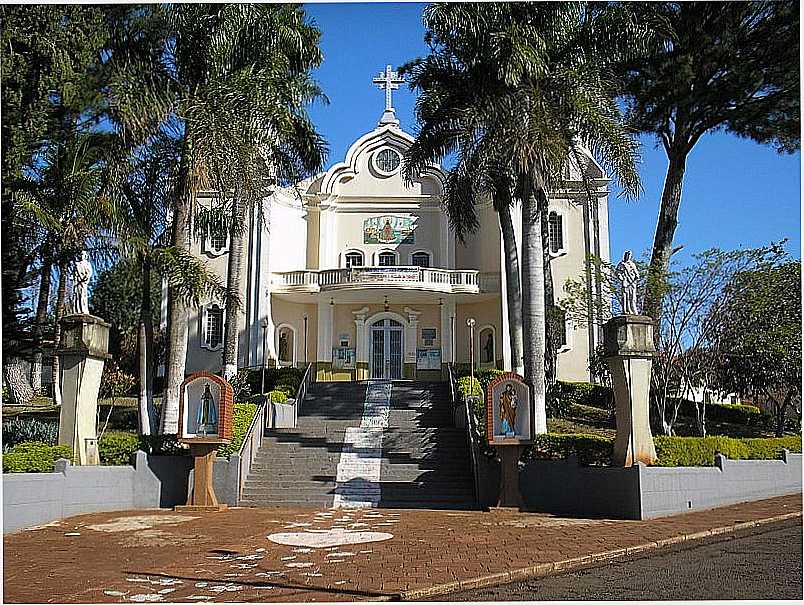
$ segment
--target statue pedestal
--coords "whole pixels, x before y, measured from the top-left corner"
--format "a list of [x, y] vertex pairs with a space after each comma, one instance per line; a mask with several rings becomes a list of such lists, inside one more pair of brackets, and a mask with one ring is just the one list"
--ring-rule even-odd
[[499, 498], [497, 506], [492, 508], [492, 510], [503, 511], [520, 510], [523, 504], [520, 490], [518, 461], [523, 448], [519, 445], [505, 445], [495, 447], [500, 457], [501, 463], [501, 474]]
[[617, 431], [612, 461], [613, 466], [630, 466], [637, 462], [652, 464], [657, 458], [649, 422], [649, 399], [652, 358], [655, 353], [653, 337], [654, 322], [651, 317], [635, 315], [622, 315], [613, 318], [603, 325], [605, 355], [611, 376], [615, 399]]
[[63, 370], [62, 381], [62, 404], [60, 412], [59, 433], [59, 445], [69, 445], [73, 451], [75, 465], [99, 465], [96, 428], [98, 395], [104, 363], [108, 356], [108, 340], [110, 324], [95, 316], [84, 314], [66, 315], [61, 321], [64, 334], [64, 345], [58, 352]]
[[213, 467], [217, 449], [223, 442], [219, 439], [211, 439], [206, 442], [200, 439], [196, 439], [190, 445], [190, 452], [194, 459], [194, 474], [193, 489], [186, 505], [175, 506], [175, 511], [221, 511], [227, 509], [227, 505], [219, 503], [214, 491], [213, 480]]

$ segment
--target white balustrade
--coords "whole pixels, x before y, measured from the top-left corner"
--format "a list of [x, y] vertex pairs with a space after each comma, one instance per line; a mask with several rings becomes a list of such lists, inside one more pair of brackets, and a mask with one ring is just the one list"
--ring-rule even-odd
[[293, 290], [298, 288], [322, 290], [343, 287], [357, 287], [361, 285], [380, 285], [414, 287], [418, 285], [424, 290], [432, 289], [438, 291], [471, 293], [484, 292], [497, 292], [500, 288], [500, 273], [480, 273], [474, 270], [452, 270], [435, 268], [384, 266], [382, 267], [355, 267], [348, 269], [332, 269], [317, 271], [292, 271], [273, 274], [273, 284], [281, 289]]

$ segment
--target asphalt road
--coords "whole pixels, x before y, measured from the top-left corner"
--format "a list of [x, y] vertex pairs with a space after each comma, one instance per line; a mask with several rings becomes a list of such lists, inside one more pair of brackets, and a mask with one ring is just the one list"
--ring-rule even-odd
[[802, 599], [802, 520], [794, 520], [743, 532], [701, 541], [694, 546], [677, 546], [596, 567], [589, 567], [560, 575], [448, 595], [433, 599], [438, 601], [597, 600], [649, 600]]

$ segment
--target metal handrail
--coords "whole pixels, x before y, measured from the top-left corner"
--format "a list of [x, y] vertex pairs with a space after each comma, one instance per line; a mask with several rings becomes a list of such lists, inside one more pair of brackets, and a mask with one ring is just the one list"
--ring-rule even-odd
[[[480, 505], [478, 484], [479, 480], [478, 474], [477, 451], [477, 446], [475, 441], [476, 425], [473, 412], [469, 406], [470, 395], [464, 398], [464, 411], [466, 418], [466, 432], [467, 442], [470, 452], [470, 460], [472, 469], [473, 483], [473, 493], [476, 504]], [[450, 387], [450, 393], [453, 410], [457, 408], [456, 402], [457, 390], [455, 384], [455, 379], [452, 362], [447, 364]]]
[[314, 364], [309, 363], [297, 390], [294, 408], [294, 426], [296, 426], [300, 408], [303, 402], [306, 397], [308, 388], [311, 382], [313, 382], [315, 374], [312, 369]]
[[238, 486], [237, 499], [239, 504], [241, 495], [243, 484], [250, 471], [250, 467], [262, 442], [267, 421], [268, 402], [264, 401], [259, 404], [254, 417], [251, 422], [238, 451], [239, 462], [238, 475]]

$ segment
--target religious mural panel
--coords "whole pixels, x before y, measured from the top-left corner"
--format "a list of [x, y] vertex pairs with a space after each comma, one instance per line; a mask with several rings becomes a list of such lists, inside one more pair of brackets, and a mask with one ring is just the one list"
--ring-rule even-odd
[[414, 219], [406, 217], [381, 216], [366, 219], [363, 226], [364, 234], [364, 244], [415, 244], [414, 228], [415, 230]]
[[490, 445], [522, 444], [532, 440], [532, 425], [533, 419], [530, 402], [530, 391], [520, 376], [512, 373], [507, 373], [498, 377], [488, 385], [486, 394], [487, 414], [487, 437]]

